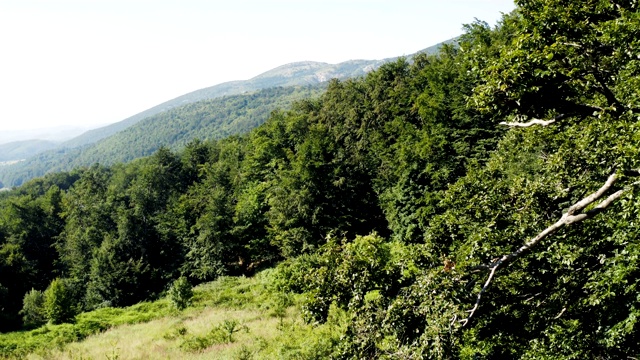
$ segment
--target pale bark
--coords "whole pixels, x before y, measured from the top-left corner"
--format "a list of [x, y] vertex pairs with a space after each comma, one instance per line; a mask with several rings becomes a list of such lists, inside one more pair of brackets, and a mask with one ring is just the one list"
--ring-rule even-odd
[[[487, 279], [476, 297], [476, 301], [472, 309], [468, 311], [469, 315], [465, 319], [459, 320], [464, 327], [467, 324], [479, 307], [481, 302], [482, 296], [487, 290], [491, 283], [498, 269], [519, 257], [542, 241], [562, 228], [569, 225], [581, 222], [585, 220], [593, 217], [603, 211], [624, 194], [640, 183], [640, 181], [635, 182], [613, 193], [601, 201], [594, 207], [586, 212], [581, 213], [579, 212], [595, 202], [603, 198], [608, 191], [612, 188], [619, 178], [618, 174], [614, 173], [608, 177], [607, 181], [595, 192], [574, 204], [568, 210], [558, 221], [546, 228], [515, 251], [502, 256], [490, 264], [481, 267], [489, 271], [489, 275]], [[631, 170], [624, 173], [629, 176], [640, 176], [640, 170]]]

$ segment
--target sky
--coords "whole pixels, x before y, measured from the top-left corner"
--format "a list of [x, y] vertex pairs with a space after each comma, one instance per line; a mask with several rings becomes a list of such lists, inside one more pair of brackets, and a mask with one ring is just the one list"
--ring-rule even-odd
[[306, 60], [333, 63], [356, 59], [378, 59], [411, 54], [462, 33], [462, 25], [479, 19], [494, 25], [503, 14], [515, 8], [512, 0], [183, 0], [0, 0], [0, 132], [46, 128], [64, 125], [92, 127], [117, 122], [156, 105], [189, 92], [228, 81], [248, 79], [281, 65]]

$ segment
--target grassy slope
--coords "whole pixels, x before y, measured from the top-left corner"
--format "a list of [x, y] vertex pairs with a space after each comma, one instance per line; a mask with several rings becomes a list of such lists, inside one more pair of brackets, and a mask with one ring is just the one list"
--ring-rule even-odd
[[[107, 308], [79, 315], [75, 324], [48, 325], [32, 331], [0, 334], [0, 356], [35, 359], [131, 359], [159, 358], [166, 359], [287, 359], [326, 358], [344, 329], [344, 314], [334, 316], [328, 323], [320, 326], [313, 326], [303, 323], [297, 296], [273, 292], [269, 288], [271, 271], [267, 270], [252, 278], [234, 278], [228, 277], [194, 288], [194, 304], [183, 311], [172, 310], [166, 299], [140, 304], [124, 309]], [[231, 343], [219, 335], [228, 333], [220, 328], [233, 323], [237, 331], [233, 334]]]

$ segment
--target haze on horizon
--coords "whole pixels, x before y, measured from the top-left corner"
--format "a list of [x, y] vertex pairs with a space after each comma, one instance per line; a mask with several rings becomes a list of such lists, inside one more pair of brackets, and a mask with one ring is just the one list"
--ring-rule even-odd
[[515, 7], [512, 0], [453, 0], [446, 2], [431, 0], [268, 0], [207, 1], [203, 0], [159, 1], [144, 0], [0, 0], [0, 102], [0, 133], [67, 126], [89, 128], [119, 121], [158, 104], [189, 92], [228, 81], [248, 79], [283, 64], [307, 60], [334, 63], [355, 59], [379, 59], [410, 54], [461, 34], [463, 24], [473, 22], [475, 18], [495, 24], [502, 14], [509, 12]]

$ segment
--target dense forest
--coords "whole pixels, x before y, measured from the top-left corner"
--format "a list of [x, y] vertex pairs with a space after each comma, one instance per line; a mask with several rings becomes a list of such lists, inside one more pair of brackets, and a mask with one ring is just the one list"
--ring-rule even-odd
[[[308, 322], [322, 325], [337, 308], [348, 313], [348, 327], [330, 350], [333, 358], [563, 358], [635, 358], [639, 355], [640, 269], [638, 178], [640, 174], [640, 12], [636, 1], [518, 0], [518, 7], [493, 29], [481, 21], [468, 25], [456, 45], [444, 46], [436, 56], [422, 55], [388, 64], [360, 79], [331, 82], [320, 98], [297, 101], [291, 108], [272, 113], [268, 121], [247, 134], [208, 141], [192, 140], [179, 152], [163, 147], [148, 157], [107, 167], [98, 165], [40, 177], [0, 196], [0, 303], [3, 331], [72, 320], [78, 312], [105, 307], [119, 307], [158, 297], [180, 276], [195, 284], [227, 275], [250, 275], [262, 268], [275, 267], [275, 288], [304, 295], [303, 311]], [[47, 308], [43, 316], [32, 316], [41, 303]]]

